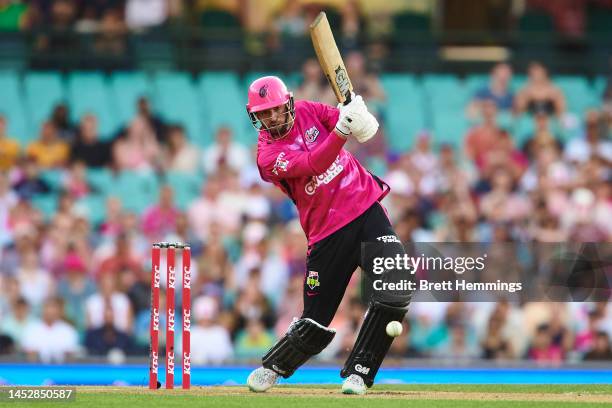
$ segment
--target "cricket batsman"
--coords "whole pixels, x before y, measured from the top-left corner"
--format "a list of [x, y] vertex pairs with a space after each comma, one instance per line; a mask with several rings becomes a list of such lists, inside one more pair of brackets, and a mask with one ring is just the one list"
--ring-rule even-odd
[[[301, 317], [293, 322], [284, 336], [262, 357], [262, 367], [255, 369], [249, 376], [247, 382], [251, 391], [263, 392], [277, 383], [279, 376], [288, 378], [311, 357], [321, 352], [334, 338], [335, 330], [328, 327], [336, 312], [353, 272], [361, 263], [361, 242], [398, 241], [380, 200], [389, 192], [389, 187], [365, 169], [344, 147], [349, 136], [362, 143], [374, 137], [380, 124], [368, 110], [361, 96], [354, 95], [350, 103], [334, 107], [310, 101], [296, 101], [280, 78], [267, 75], [254, 81], [248, 90], [247, 111], [253, 125], [259, 132], [257, 156], [257, 164], [263, 180], [273, 183], [292, 199], [298, 210], [301, 224], [308, 239], [307, 268], [303, 289], [304, 309]], [[411, 298], [408, 292], [400, 301], [387, 302], [371, 299], [355, 344], [341, 372], [343, 378], [342, 393], [363, 395], [371, 386], [393, 339], [385, 333], [386, 325], [392, 321], [402, 321]]]

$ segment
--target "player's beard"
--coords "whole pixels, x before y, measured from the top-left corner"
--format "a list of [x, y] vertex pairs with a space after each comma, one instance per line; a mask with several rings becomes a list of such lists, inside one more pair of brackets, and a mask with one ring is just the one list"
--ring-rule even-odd
[[285, 123], [274, 126], [268, 129], [270, 136], [273, 140], [278, 140], [283, 138], [289, 133], [292, 128], [294, 120], [294, 116], [288, 111], [285, 118]]

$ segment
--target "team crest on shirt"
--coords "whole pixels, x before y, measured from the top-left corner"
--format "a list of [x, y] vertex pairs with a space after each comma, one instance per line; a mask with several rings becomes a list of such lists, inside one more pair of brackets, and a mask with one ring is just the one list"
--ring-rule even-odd
[[312, 143], [315, 141], [319, 134], [320, 133], [318, 129], [314, 126], [313, 126], [305, 132], [305, 139], [307, 143]]
[[289, 161], [285, 159], [284, 160], [285, 153], [281, 152], [277, 157], [276, 161], [272, 170], [273, 173], [278, 176], [279, 172], [279, 171], [286, 172]]
[[306, 285], [312, 290], [313, 290], [320, 285], [318, 272], [314, 271], [309, 271], [308, 277], [307, 277], [306, 281]]

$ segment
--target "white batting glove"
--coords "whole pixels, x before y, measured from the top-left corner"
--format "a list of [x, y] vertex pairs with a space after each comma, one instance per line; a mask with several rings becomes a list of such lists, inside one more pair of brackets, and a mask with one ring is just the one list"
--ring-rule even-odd
[[371, 113], [366, 110], [362, 111], [352, 115], [351, 132], [352, 136], [360, 143], [364, 143], [371, 139], [376, 133], [379, 127], [379, 124], [375, 117]]
[[361, 96], [351, 92], [351, 102], [346, 105], [340, 102], [337, 106], [340, 114], [336, 126], [336, 130], [342, 134], [347, 137], [352, 133], [352, 123], [353, 119], [352, 117], [356, 111], [367, 109], [363, 100]]
[[368, 112], [367, 107], [361, 96], [351, 93], [351, 101], [348, 105], [339, 104], [338, 107], [340, 114], [336, 127], [339, 132], [346, 136], [352, 134], [358, 142], [363, 143], [372, 138], [376, 133], [379, 125], [376, 119], [372, 114]]

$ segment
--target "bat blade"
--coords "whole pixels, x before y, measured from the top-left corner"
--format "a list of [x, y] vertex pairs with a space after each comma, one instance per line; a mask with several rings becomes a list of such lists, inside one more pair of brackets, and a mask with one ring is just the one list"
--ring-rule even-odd
[[310, 32], [313, 45], [315, 51], [321, 67], [331, 86], [336, 96], [338, 102], [346, 104], [350, 102], [353, 87], [334, 38], [325, 12], [321, 12], [310, 26]]

